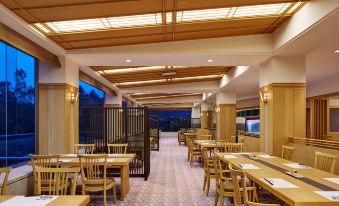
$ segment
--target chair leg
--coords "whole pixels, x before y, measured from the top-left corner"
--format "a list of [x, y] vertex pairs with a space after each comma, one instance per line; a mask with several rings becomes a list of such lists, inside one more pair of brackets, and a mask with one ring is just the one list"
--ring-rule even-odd
[[107, 202], [106, 204], [106, 189], [105, 187], [103, 192], [104, 194], [104, 206], [106, 206]]
[[219, 195], [218, 191], [216, 191], [215, 200], [215, 206], [217, 206], [219, 197]]
[[210, 187], [210, 177], [207, 177], [207, 187], [206, 196], [208, 196]]
[[220, 194], [220, 206], [224, 206], [224, 195], [222, 194]]
[[194, 156], [191, 155], [190, 158], [190, 166], [192, 167], [193, 166], [193, 162]]
[[116, 204], [116, 186], [114, 186], [113, 189], [113, 196], [114, 204]]
[[203, 191], [205, 191], [206, 184], [207, 180], [206, 174], [205, 173], [204, 178]]

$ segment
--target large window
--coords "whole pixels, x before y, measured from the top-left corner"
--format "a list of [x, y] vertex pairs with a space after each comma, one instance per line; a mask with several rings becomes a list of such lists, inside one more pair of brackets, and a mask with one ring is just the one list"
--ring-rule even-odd
[[181, 128], [190, 128], [191, 126], [191, 110], [157, 110], [149, 112], [151, 115], [155, 115], [159, 116], [159, 124], [160, 130], [165, 131], [177, 131]]
[[86, 108], [103, 108], [104, 106], [105, 92], [93, 86], [82, 81], [79, 81], [79, 132], [79, 143], [85, 143], [84, 132], [85, 132], [84, 123], [84, 117]]
[[17, 164], [29, 160], [29, 154], [35, 153], [35, 141], [36, 137], [35, 132], [35, 83], [36, 59], [29, 55], [3, 42], [0, 42], [0, 167]]

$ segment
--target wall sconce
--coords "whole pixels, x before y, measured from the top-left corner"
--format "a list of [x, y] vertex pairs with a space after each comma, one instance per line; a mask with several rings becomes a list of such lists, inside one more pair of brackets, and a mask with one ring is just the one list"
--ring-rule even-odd
[[220, 112], [220, 108], [218, 107], [216, 107], [215, 111], [218, 112]]
[[201, 111], [201, 116], [203, 116], [203, 113]]
[[72, 104], [76, 102], [77, 102], [78, 98], [78, 94], [79, 95], [77, 91], [71, 91], [71, 102]]
[[262, 93], [262, 101], [265, 103], [267, 103], [268, 99], [268, 91], [267, 93], [266, 91]]

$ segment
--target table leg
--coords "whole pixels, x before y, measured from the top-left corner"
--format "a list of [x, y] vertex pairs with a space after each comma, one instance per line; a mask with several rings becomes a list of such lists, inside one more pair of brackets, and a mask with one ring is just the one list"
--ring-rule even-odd
[[120, 198], [121, 200], [125, 200], [129, 191], [129, 165], [122, 165], [120, 169], [120, 178], [121, 182], [120, 189]]

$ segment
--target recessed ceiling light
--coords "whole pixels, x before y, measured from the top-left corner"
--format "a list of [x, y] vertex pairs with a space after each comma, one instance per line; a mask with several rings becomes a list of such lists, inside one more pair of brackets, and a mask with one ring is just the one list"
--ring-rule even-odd
[[129, 59], [124, 60], [128, 63], [133, 62], [131, 61], [133, 60]]
[[208, 62], [210, 63], [214, 61], [213, 59], [209, 59]]

